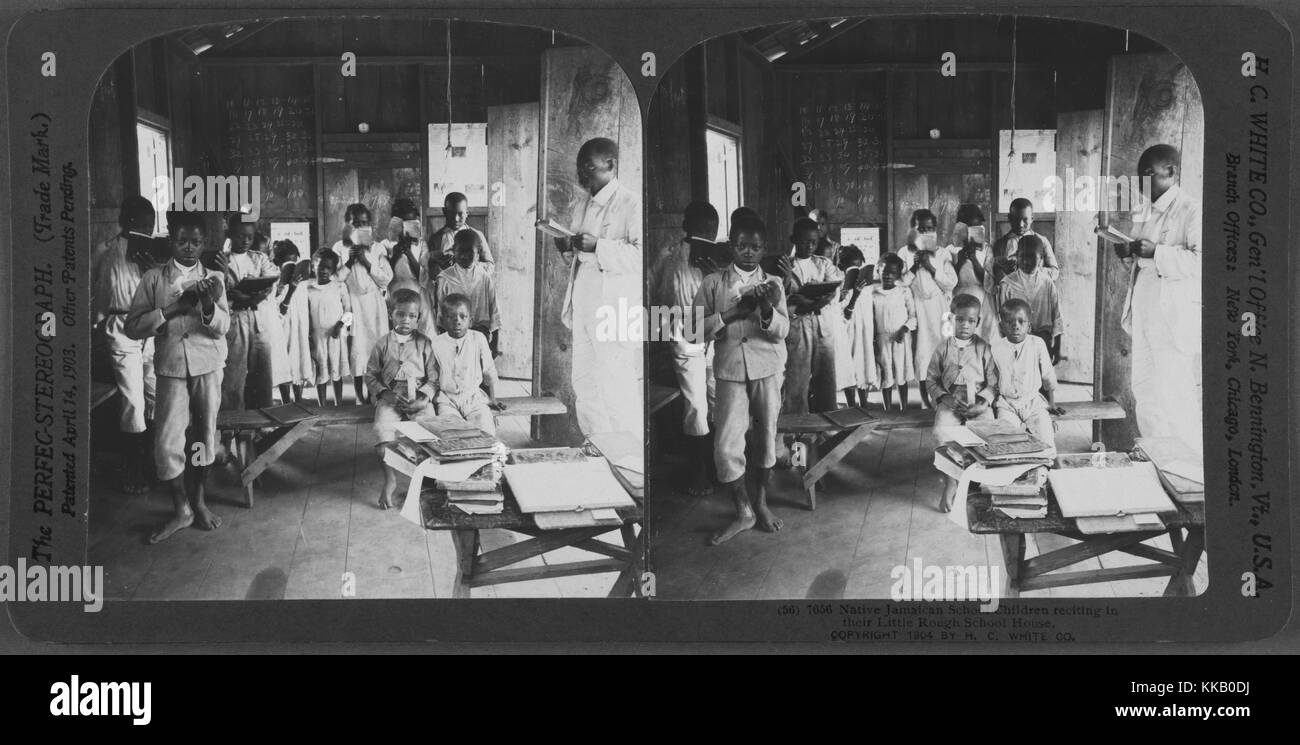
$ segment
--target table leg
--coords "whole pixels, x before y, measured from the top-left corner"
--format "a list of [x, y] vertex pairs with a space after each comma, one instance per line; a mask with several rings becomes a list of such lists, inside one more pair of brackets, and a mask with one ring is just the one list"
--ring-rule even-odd
[[624, 546], [632, 556], [627, 565], [622, 571], [610, 591], [607, 597], [616, 598], [626, 598], [630, 596], [642, 597], [641, 577], [642, 573], [642, 539], [637, 534], [634, 523], [624, 523], [620, 529]]
[[1169, 533], [1174, 551], [1180, 558], [1180, 564], [1177, 571], [1171, 576], [1164, 592], [1165, 596], [1191, 597], [1195, 595], [1194, 574], [1204, 548], [1204, 526], [1188, 526], [1186, 537], [1182, 535], [1181, 528], [1172, 528]]
[[1000, 539], [1007, 579], [1004, 597], [1013, 598], [1019, 597], [1019, 587], [1021, 571], [1025, 554], [1025, 536], [1020, 533], [1002, 533]]
[[477, 556], [479, 541], [479, 531], [475, 529], [461, 530], [451, 530], [456, 552], [457, 568], [453, 592], [453, 598], [470, 598], [470, 583], [474, 575], [474, 566]]

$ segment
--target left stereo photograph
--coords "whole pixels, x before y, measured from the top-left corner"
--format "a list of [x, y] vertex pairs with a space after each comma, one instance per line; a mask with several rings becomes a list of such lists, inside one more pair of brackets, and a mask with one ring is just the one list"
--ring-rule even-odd
[[90, 225], [78, 238], [77, 283], [89, 322], [78, 326], [83, 368], [89, 373], [90, 439], [77, 445], [84, 474], [63, 476], [84, 496], [87, 565], [103, 567], [105, 600], [251, 600], [361, 598], [634, 597], [643, 590], [643, 345], [632, 319], [642, 303], [641, 111], [631, 83], [611, 57], [579, 40], [541, 28], [383, 14], [365, 17], [253, 19], [180, 29], [130, 47], [104, 73], [93, 93], [88, 124]]

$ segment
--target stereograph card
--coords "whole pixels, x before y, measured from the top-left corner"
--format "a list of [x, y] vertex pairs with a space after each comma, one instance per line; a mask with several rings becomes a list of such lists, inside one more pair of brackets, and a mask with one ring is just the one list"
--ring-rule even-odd
[[[855, 650], [905, 647], [1058, 649], [1098, 642], [1257, 641], [1281, 630], [1292, 610], [1293, 215], [1294, 8], [1234, 5], [1032, 3], [937, 6], [712, 3], [686, 10], [621, 2], [397, 8], [364, 0], [345, 9], [251, 4], [18, 8], [6, 13], [4, 203], [9, 464], [0, 599], [23, 636], [49, 642], [419, 641], [820, 642]], [[1019, 482], [973, 465], [971, 431], [1012, 430], [1052, 475]], [[1111, 521], [1129, 490], [1119, 462], [1144, 475], [1142, 503], [1160, 514]], [[420, 432], [472, 432], [474, 448], [417, 451]], [[441, 488], [490, 463], [471, 493]]]

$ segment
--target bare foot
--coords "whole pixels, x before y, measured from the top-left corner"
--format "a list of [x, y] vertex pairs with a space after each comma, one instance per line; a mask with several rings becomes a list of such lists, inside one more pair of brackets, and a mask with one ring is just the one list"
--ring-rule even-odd
[[202, 530], [214, 530], [222, 526], [223, 520], [204, 505], [195, 508], [195, 515], [194, 520]]
[[779, 532], [783, 526], [783, 521], [776, 517], [766, 505], [759, 505], [755, 510], [757, 521], [757, 525], [760, 530], [771, 533]]
[[390, 509], [392, 505], [390, 496], [386, 494], [381, 494], [378, 500], [378, 505], [379, 509], [384, 510]]
[[710, 545], [717, 546], [729, 540], [739, 534], [754, 527], [756, 520], [754, 513], [750, 510], [744, 510], [727, 526], [710, 538]]
[[156, 531], [150, 535], [149, 544], [156, 544], [168, 538], [175, 533], [190, 526], [194, 521], [194, 514], [188, 512], [180, 516], [175, 516]]

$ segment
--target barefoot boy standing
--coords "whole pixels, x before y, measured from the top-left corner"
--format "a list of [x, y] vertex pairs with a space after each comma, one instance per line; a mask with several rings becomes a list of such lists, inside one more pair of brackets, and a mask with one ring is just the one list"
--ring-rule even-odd
[[[168, 225], [172, 258], [167, 264], [147, 270], [134, 294], [124, 330], [131, 339], [155, 338], [156, 407], [155, 462], [158, 479], [170, 485], [174, 511], [172, 518], [150, 535], [149, 543], [157, 543], [195, 523], [207, 531], [221, 526], [221, 519], [206, 507], [204, 491], [206, 475], [216, 450], [217, 414], [221, 401], [223, 371], [227, 357], [226, 335], [230, 322], [222, 272], [205, 269], [198, 261], [205, 244], [206, 230], [203, 213], [169, 212]], [[187, 460], [196, 467], [195, 494], [187, 495], [185, 478]], [[186, 430], [191, 429], [195, 442], [189, 443]]]
[[[704, 277], [694, 303], [703, 308], [706, 341], [713, 342], [715, 350], [716, 410], [715, 464], [721, 488], [730, 494], [738, 513], [733, 521], [710, 539], [715, 546], [756, 525], [768, 532], [778, 531], [783, 524], [767, 508], [766, 495], [776, 457], [777, 420], [782, 400], [781, 390], [787, 354], [784, 341], [790, 327], [781, 279], [767, 275], [758, 265], [765, 249], [766, 229], [759, 218], [744, 216], [733, 221], [730, 232], [734, 263], [724, 271]], [[756, 429], [753, 440], [760, 453], [758, 490], [752, 505], [746, 491], [746, 436], [752, 422]]]

